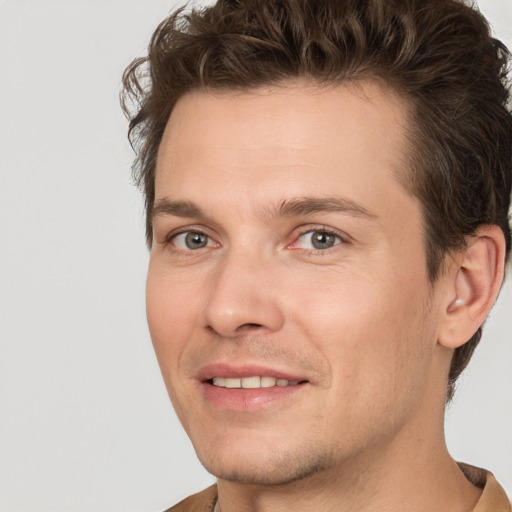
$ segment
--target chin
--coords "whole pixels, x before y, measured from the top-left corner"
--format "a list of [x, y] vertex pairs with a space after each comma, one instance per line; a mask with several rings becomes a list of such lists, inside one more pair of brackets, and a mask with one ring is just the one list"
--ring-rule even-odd
[[256, 449], [253, 454], [245, 453], [241, 450], [237, 453], [232, 452], [220, 454], [213, 452], [207, 454], [197, 453], [198, 457], [207, 471], [222, 480], [250, 485], [283, 485], [308, 478], [314, 475], [328, 470], [334, 466], [333, 453], [326, 453], [316, 450], [298, 450], [294, 452], [287, 452], [275, 450], [270, 454], [266, 454], [261, 450]]

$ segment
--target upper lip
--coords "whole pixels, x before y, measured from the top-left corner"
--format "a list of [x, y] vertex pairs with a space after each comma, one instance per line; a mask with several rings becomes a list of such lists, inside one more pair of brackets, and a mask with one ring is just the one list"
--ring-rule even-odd
[[257, 376], [264, 376], [275, 377], [278, 379], [284, 379], [290, 381], [304, 381], [308, 380], [303, 374], [295, 373], [293, 371], [282, 370], [259, 364], [236, 364], [219, 362], [206, 365], [199, 370], [196, 376], [197, 379], [204, 382], [210, 380], [215, 377], [232, 378], [241, 378]]

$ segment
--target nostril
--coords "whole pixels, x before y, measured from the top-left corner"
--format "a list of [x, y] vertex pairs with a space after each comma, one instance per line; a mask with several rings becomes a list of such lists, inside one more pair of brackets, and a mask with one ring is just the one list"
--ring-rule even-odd
[[[239, 326], [234, 330], [232, 334], [235, 335], [242, 333], [244, 333], [244, 331], [250, 331], [255, 330], [262, 329], [265, 327], [261, 324], [255, 323], [246, 323]], [[214, 326], [210, 325], [205, 326], [210, 332], [214, 333], [218, 333]]]
[[255, 323], [246, 323], [241, 325], [234, 331], [238, 334], [244, 333], [247, 332], [254, 331], [265, 328], [262, 324]]

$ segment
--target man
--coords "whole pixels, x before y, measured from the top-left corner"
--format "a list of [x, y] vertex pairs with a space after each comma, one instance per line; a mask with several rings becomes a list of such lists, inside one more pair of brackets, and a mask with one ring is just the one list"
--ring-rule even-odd
[[502, 286], [511, 237], [508, 217], [512, 176], [512, 119], [506, 108], [508, 93], [504, 84], [508, 51], [490, 36], [484, 18], [458, 0], [254, 0], [243, 2], [219, 0], [214, 6], [186, 14], [179, 10], [162, 23], [154, 34], [147, 58], [134, 61], [124, 76], [126, 94], [140, 103], [131, 117], [130, 134], [138, 152], [134, 170], [146, 196], [148, 243], [152, 249], [147, 284], [147, 312], [151, 335], [169, 395], [204, 467], [218, 478], [217, 485], [178, 504], [170, 510], [261, 511], [510, 511], [509, 501], [491, 473], [454, 462], [446, 448], [443, 429], [444, 407], [481, 336], [481, 327]]

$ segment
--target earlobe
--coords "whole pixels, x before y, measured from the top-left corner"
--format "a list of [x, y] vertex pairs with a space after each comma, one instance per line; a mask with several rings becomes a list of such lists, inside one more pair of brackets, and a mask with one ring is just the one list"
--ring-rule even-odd
[[447, 298], [443, 320], [439, 335], [439, 343], [446, 348], [454, 349], [467, 342], [484, 322], [498, 295], [504, 277], [505, 245], [504, 234], [498, 226], [493, 225], [480, 227], [474, 236], [467, 239], [467, 247], [455, 258], [457, 268], [451, 273], [451, 284]]

